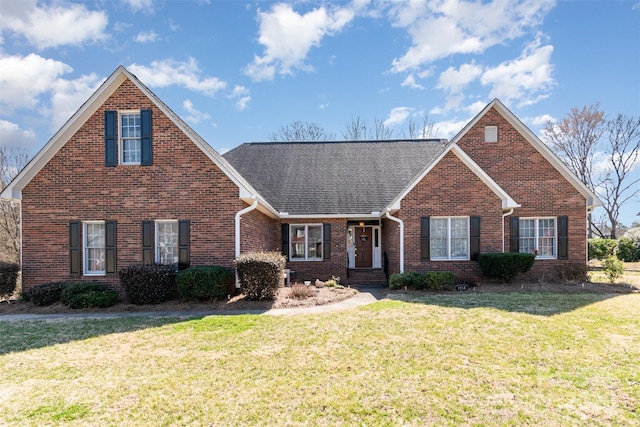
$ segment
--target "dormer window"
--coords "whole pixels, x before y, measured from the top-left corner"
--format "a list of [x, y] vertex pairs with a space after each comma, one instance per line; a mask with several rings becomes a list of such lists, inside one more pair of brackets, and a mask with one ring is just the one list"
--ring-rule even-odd
[[152, 165], [152, 110], [148, 109], [140, 110], [114, 111], [109, 110], [105, 111], [105, 166], [114, 167], [118, 165], [137, 165], [148, 166]]
[[490, 143], [494, 143], [498, 141], [498, 127], [496, 126], [485, 126], [485, 142]]

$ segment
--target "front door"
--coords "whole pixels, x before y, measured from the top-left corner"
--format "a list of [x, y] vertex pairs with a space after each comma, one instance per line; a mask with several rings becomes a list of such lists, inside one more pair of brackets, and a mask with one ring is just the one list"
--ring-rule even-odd
[[372, 261], [373, 231], [372, 227], [355, 227], [355, 234], [354, 238], [356, 250], [355, 263], [355, 268], [372, 268]]

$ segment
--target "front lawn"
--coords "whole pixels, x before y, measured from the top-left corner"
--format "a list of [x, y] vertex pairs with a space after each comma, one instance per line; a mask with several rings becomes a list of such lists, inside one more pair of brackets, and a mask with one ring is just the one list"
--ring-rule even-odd
[[188, 320], [147, 317], [99, 320], [0, 322], [0, 425], [97, 425], [101, 426], [178, 425], [547, 425], [638, 425], [640, 421], [640, 294], [484, 293], [463, 292], [414, 296], [411, 301], [385, 300], [362, 308], [322, 315], [270, 316], [259, 315], [213, 316]]

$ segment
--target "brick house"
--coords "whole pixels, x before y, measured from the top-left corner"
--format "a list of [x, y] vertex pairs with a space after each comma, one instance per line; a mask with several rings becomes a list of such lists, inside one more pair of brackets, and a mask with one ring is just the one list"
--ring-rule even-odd
[[119, 67], [39, 152], [0, 195], [22, 202], [22, 248], [23, 288], [52, 281], [99, 280], [118, 290], [117, 268], [140, 263], [231, 266], [240, 253], [255, 250], [276, 250], [285, 254], [297, 280], [339, 276], [350, 283], [384, 282], [387, 274], [406, 271], [448, 270], [465, 277], [478, 276], [477, 254], [485, 252], [521, 251], [538, 253], [532, 274], [552, 276], [562, 265], [587, 263], [587, 213], [601, 203], [527, 127], [497, 99], [491, 102], [451, 140], [358, 141], [242, 144], [222, 157], [125, 68]]

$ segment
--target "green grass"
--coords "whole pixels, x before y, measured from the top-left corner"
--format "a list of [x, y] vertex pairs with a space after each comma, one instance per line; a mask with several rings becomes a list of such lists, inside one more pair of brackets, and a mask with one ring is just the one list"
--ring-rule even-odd
[[358, 309], [324, 315], [272, 316], [214, 316], [191, 320], [147, 318], [16, 322], [0, 322], [0, 425], [90, 425], [111, 426], [166, 425], [499, 425], [638, 425], [640, 421], [640, 294], [618, 296], [595, 294], [487, 294], [459, 293], [447, 295], [430, 295], [411, 301], [383, 301]]

